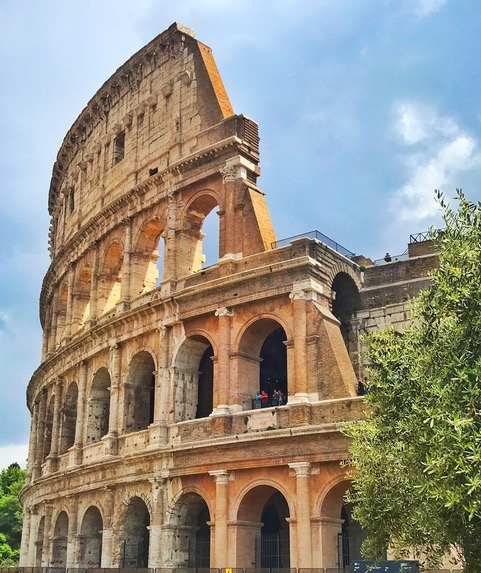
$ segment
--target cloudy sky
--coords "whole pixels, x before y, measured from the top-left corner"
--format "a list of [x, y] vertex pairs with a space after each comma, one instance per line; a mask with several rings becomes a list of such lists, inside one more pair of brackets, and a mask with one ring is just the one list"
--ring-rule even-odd
[[236, 113], [244, 113], [260, 124], [262, 173], [258, 183], [267, 197], [278, 240], [316, 229], [355, 253], [378, 259], [387, 251], [399, 255], [406, 249], [410, 234], [424, 231], [440, 220], [433, 190], [440, 187], [449, 198], [459, 186], [472, 201], [481, 199], [481, 39], [481, 6], [478, 0], [175, 0], [0, 0], [0, 393], [0, 469], [15, 461], [25, 466], [30, 417], [25, 405], [25, 387], [39, 363], [41, 338], [38, 316], [38, 299], [43, 276], [48, 266], [47, 236], [49, 224], [47, 198], [52, 167], [64, 134], [103, 82], [134, 53], [176, 20], [194, 30], [197, 38], [211, 47]]

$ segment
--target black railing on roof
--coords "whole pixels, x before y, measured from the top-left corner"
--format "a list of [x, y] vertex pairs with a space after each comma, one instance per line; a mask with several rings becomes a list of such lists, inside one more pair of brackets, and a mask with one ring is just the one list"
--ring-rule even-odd
[[421, 232], [414, 234], [410, 234], [409, 244], [418, 243], [426, 241], [430, 239], [430, 231], [423, 231], [425, 232]]
[[337, 252], [350, 259], [355, 256], [355, 254], [323, 234], [316, 230], [294, 236], [283, 239], [272, 243], [271, 246], [274, 249], [278, 248], [283, 247], [291, 243], [295, 240], [303, 238], [309, 238], [318, 240], [331, 248]]

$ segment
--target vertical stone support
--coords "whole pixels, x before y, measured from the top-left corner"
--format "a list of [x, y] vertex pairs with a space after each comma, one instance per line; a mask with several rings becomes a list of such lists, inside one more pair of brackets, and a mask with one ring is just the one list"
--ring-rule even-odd
[[26, 561], [27, 566], [37, 566], [37, 558], [38, 536], [38, 532], [41, 516], [39, 515], [38, 506], [33, 506], [31, 510], [30, 529], [28, 545], [25, 549]]
[[99, 267], [99, 247], [98, 242], [93, 243], [94, 255], [94, 259], [92, 272], [91, 287], [90, 297], [89, 318], [89, 327], [92, 327], [95, 323], [97, 319], [98, 297], [98, 289]]
[[162, 536], [162, 530], [164, 514], [164, 494], [166, 483], [166, 478], [162, 476], [156, 476], [149, 480], [152, 487], [152, 512], [149, 530], [149, 557], [148, 566], [151, 568], [157, 568], [162, 566], [162, 556], [161, 552], [162, 546], [161, 542]]
[[104, 500], [104, 519], [102, 535], [101, 566], [103, 568], [111, 568], [115, 567], [114, 560], [114, 549], [113, 545], [114, 539], [114, 522], [113, 518], [114, 514], [114, 501], [115, 497], [113, 489], [107, 486], [105, 493]]
[[45, 388], [41, 394], [39, 402], [38, 421], [36, 432], [36, 437], [35, 460], [33, 471], [32, 480], [37, 479], [41, 474], [41, 468], [43, 461], [43, 457], [45, 449], [45, 431], [46, 421], [47, 399], [47, 394]]
[[25, 483], [27, 486], [34, 478], [35, 463], [38, 444], [37, 431], [39, 410], [39, 406], [37, 402], [34, 402], [32, 406], [32, 410], [30, 428], [30, 434], [28, 455], [27, 462], [27, 469]]
[[215, 314], [219, 319], [218, 343], [217, 366], [216, 376], [214, 378], [214, 414], [225, 415], [230, 413], [229, 405], [230, 385], [230, 352], [231, 334], [233, 311], [229, 311], [226, 307], [215, 310]]
[[88, 369], [88, 365], [87, 361], [83, 361], [80, 363], [79, 386], [78, 391], [77, 412], [74, 444], [71, 449], [70, 463], [73, 465], [77, 465], [82, 463], [82, 450], [84, 443], [84, 430], [86, 398], [86, 392]]
[[53, 538], [53, 532], [51, 531], [52, 525], [52, 519], [53, 505], [49, 502], [45, 502], [44, 513], [45, 517], [44, 528], [43, 540], [42, 549], [43, 547], [42, 556], [42, 567], [50, 567], [51, 551], [51, 541]]
[[235, 214], [235, 195], [237, 172], [238, 172], [237, 165], [226, 165], [222, 172], [224, 189], [224, 195], [225, 199], [224, 210], [221, 215], [220, 227], [222, 236], [220, 254], [221, 258], [225, 256], [234, 255], [236, 251]]
[[56, 285], [56, 289], [55, 293], [52, 298], [51, 309], [51, 331], [50, 338], [48, 346], [50, 351], [54, 352], [56, 347], [59, 342], [57, 338], [58, 334], [58, 304], [59, 300], [58, 285]]
[[215, 524], [214, 535], [214, 549], [213, 560], [211, 557], [211, 566], [215, 568], [224, 568], [229, 566], [228, 522], [228, 501], [230, 474], [227, 470], [215, 470], [208, 473], [215, 479], [216, 489], [214, 526]]
[[162, 326], [158, 328], [159, 338], [158, 367], [155, 378], [155, 385], [154, 423], [152, 426], [150, 444], [155, 447], [167, 443], [167, 416], [169, 405], [168, 399], [169, 395], [169, 384], [170, 380], [169, 369], [169, 360], [171, 327]]
[[112, 343], [110, 347], [110, 372], [111, 376], [109, 414], [109, 425], [108, 434], [101, 439], [105, 445], [105, 453], [108, 455], [116, 455], [118, 451], [119, 413], [119, 389], [120, 379], [121, 357], [121, 351], [120, 346], [116, 343]]
[[295, 286], [290, 296], [293, 306], [293, 315], [294, 345], [293, 349], [294, 361], [294, 378], [289, 381], [289, 402], [308, 402], [308, 390], [306, 366], [307, 364], [307, 347], [306, 343], [307, 329], [307, 319], [306, 315], [307, 307], [307, 299], [306, 292], [301, 288]]
[[324, 518], [320, 520], [320, 546], [320, 554], [322, 557], [322, 562], [320, 566], [325, 569], [332, 568], [339, 568], [338, 541], [338, 537], [342, 530], [342, 519]]
[[78, 516], [78, 496], [73, 496], [68, 498], [68, 502], [69, 506], [68, 511], [68, 516], [69, 520], [68, 525], [68, 532], [67, 549], [66, 560], [67, 568], [74, 568], [78, 566], [77, 559], [77, 546]]
[[31, 534], [31, 522], [32, 512], [29, 507], [23, 507], [23, 519], [21, 540], [21, 544], [19, 562], [19, 567], [25, 567], [29, 564], [28, 557]]
[[70, 262], [69, 267], [68, 282], [68, 288], [67, 303], [65, 325], [64, 336], [62, 337], [66, 340], [69, 340], [71, 336], [72, 332], [72, 322], [73, 310], [74, 296], [73, 294], [75, 278], [75, 265]]
[[[167, 193], [167, 222], [168, 226], [164, 232], [164, 281], [171, 280], [175, 280], [177, 276], [177, 263], [178, 239], [176, 231], [177, 221], [177, 202], [176, 195], [172, 189], [169, 189]], [[168, 187], [174, 183], [167, 174], [167, 180], [164, 181], [165, 186]]]
[[51, 338], [52, 332], [52, 316], [50, 311], [45, 313], [45, 323], [43, 332], [42, 341], [41, 360], [44, 361], [50, 349], [51, 342], [52, 342]]
[[290, 471], [296, 475], [296, 491], [297, 539], [302, 543], [302, 547], [297, 546], [297, 568], [312, 568], [312, 551], [311, 522], [310, 518], [311, 514], [310, 491], [311, 465], [309, 462], [298, 462], [289, 464]]
[[121, 283], [120, 306], [121, 310], [128, 310], [130, 305], [131, 293], [131, 277], [132, 267], [131, 263], [132, 237], [132, 218], [129, 217], [123, 220], [124, 230], [125, 228], [124, 243], [124, 247], [122, 267]]
[[59, 450], [60, 422], [61, 403], [63, 380], [62, 378], [57, 378], [55, 385], [53, 422], [52, 427], [52, 435], [50, 452], [48, 456], [49, 462], [49, 471], [56, 471], [56, 462]]

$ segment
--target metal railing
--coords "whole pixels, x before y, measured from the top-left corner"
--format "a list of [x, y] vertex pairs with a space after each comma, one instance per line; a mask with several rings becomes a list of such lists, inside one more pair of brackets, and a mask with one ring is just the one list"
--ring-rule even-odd
[[283, 239], [272, 243], [271, 246], [273, 249], [280, 248], [286, 246], [291, 243], [295, 240], [303, 238], [307, 238], [314, 239], [318, 240], [344, 256], [349, 259], [350, 259], [356, 255], [352, 252], [333, 240], [316, 230], [294, 236]]

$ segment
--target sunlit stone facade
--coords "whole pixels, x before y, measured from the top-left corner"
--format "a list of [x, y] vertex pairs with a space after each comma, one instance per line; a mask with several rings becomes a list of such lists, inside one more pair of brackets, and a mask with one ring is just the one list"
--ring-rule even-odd
[[[41, 288], [40, 313], [43, 332], [42, 362], [28, 384], [27, 399], [32, 418], [27, 483], [22, 495], [24, 518], [21, 566], [85, 568], [104, 567], [333, 568], [359, 556], [360, 532], [351, 524], [343, 496], [349, 484], [340, 462], [347, 454], [347, 440], [339, 431], [340, 423], [362, 416], [363, 398], [357, 395], [357, 379], [363, 374], [359, 351], [359, 334], [391, 323], [400, 330], [409, 318], [405, 303], [425, 282], [434, 257], [428, 252], [380, 267], [338, 251], [319, 238], [301, 237], [278, 246], [264, 195], [257, 186], [259, 154], [258, 126], [253, 120], [233, 112], [210, 49], [195, 39], [191, 31], [175, 23], [131, 58], [108, 79], [84, 109], [64, 139], [54, 166], [49, 196], [51, 263]], [[218, 256], [209, 267], [204, 264], [208, 217]], [[259, 408], [254, 396], [262, 389], [268, 394], [268, 406]], [[280, 404], [273, 399], [275, 389], [284, 394]]]

